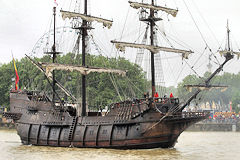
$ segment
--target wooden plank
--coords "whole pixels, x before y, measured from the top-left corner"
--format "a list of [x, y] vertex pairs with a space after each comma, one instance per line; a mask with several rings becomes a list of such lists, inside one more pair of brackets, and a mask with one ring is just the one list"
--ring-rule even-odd
[[88, 125], [85, 125], [83, 134], [82, 141], [82, 142], [83, 147], [85, 145], [84, 142], [86, 132], [87, 126]]
[[38, 131], [36, 139], [36, 143], [37, 145], [39, 141], [39, 137], [41, 129], [41, 124], [39, 124]]
[[61, 126], [60, 128], [57, 141], [57, 145], [60, 146], [60, 139], [61, 133], [63, 128]]
[[112, 143], [112, 135], [114, 127], [114, 124], [112, 124], [110, 135], [109, 140], [109, 145], [113, 144]]
[[47, 145], [49, 145], [48, 140], [49, 142], [49, 138], [51, 127], [48, 128], [47, 141], [46, 139]]
[[96, 140], [95, 143], [96, 141], [96, 146], [98, 146], [98, 138], [99, 132], [101, 125], [98, 125], [96, 136]]
[[32, 124], [29, 124], [29, 127], [27, 137], [27, 144], [29, 144], [30, 140], [30, 134], [32, 126]]

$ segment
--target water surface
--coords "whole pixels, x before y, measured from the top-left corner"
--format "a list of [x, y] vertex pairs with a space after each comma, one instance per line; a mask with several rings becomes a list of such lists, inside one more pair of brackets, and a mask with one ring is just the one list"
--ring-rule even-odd
[[112, 160], [112, 159], [123, 160], [139, 160], [143, 159], [164, 160], [174, 159], [179, 160], [203, 160], [207, 159], [228, 160], [240, 160], [240, 132], [185, 132], [180, 136], [176, 145], [173, 149], [158, 149], [136, 150], [124, 150], [102, 149], [90, 149], [70, 148], [48, 147], [30, 146], [32, 145], [25, 146], [21, 144], [18, 136], [14, 130], [0, 130], [0, 160], [67, 160], [80, 160], [84, 159], [88, 160], [103, 160], [107, 159]]

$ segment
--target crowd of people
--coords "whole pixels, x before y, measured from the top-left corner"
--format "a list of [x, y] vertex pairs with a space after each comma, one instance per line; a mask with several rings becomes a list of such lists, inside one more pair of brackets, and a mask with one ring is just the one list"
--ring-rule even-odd
[[208, 121], [219, 123], [235, 123], [240, 122], [240, 111], [239, 113], [231, 112], [216, 112], [212, 114], [210, 114]]

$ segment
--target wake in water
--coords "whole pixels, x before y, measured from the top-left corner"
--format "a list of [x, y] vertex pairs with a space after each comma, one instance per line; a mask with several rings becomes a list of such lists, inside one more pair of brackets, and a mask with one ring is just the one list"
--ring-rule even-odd
[[17, 141], [4, 141], [0, 140], [0, 143], [3, 143], [1, 142], [6, 143], [17, 143], [21, 144], [21, 142]]

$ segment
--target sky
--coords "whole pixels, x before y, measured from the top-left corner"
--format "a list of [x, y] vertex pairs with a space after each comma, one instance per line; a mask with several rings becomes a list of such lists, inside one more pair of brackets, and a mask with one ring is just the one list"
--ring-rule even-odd
[[[208, 53], [202, 57], [200, 56], [206, 46], [205, 40], [215, 54], [220, 45], [225, 43], [224, 39], [226, 36], [226, 24], [228, 18], [232, 35], [232, 43], [235, 50], [240, 49], [240, 22], [239, 18], [240, 12], [240, 0], [181, 0], [157, 0], [158, 4], [165, 5], [172, 8], [178, 8], [179, 12], [176, 18], [163, 15], [163, 22], [159, 22], [159, 28], [169, 35], [173, 35], [184, 42], [186, 48], [196, 51], [196, 54], [191, 57], [188, 62], [190, 66], [200, 57], [204, 60], [199, 60], [200, 64], [197, 64], [196, 71], [202, 73], [207, 70], [206, 66], [208, 62]], [[19, 59], [23, 58], [25, 54], [30, 54], [36, 44], [43, 35], [50, 29], [50, 25], [52, 14], [52, 8], [54, 5], [54, 0], [0, 0], [0, 63], [7, 63], [11, 61], [13, 53], [15, 59]], [[125, 56], [133, 62], [137, 52], [133, 50], [126, 50], [126, 53], [111, 53], [115, 51], [109, 41], [113, 39], [127, 41], [141, 41], [141, 39], [135, 40], [138, 36], [138, 32], [143, 31], [144, 25], [139, 26], [138, 17], [138, 11], [129, 7], [128, 0], [90, 0], [89, 8], [91, 15], [109, 19], [115, 21], [111, 30], [103, 29], [101, 25], [93, 24], [97, 29], [92, 33], [97, 36], [96, 41], [100, 43], [99, 46], [108, 54]], [[177, 74], [173, 75], [169, 74], [174, 70], [178, 71], [179, 66], [184, 67], [181, 57], [176, 59], [173, 55], [172, 59], [162, 60], [163, 69], [166, 70], [164, 77], [169, 85], [175, 85], [185, 76], [194, 72], [190, 69], [184, 68], [181, 77]], [[76, 0], [57, 0], [58, 18], [58, 26], [65, 24], [61, 20], [59, 10], [72, 10]], [[240, 69], [240, 63], [236, 58], [231, 63], [226, 66], [225, 71], [234, 73], [238, 73]], [[161, 44], [167, 43], [162, 40]], [[199, 28], [195, 27], [195, 22]], [[168, 55], [163, 55], [163, 57], [168, 57]], [[191, 14], [189, 14], [188, 9], [190, 10]], [[176, 70], [173, 66], [177, 66]], [[222, 60], [218, 55], [220, 61]]]

